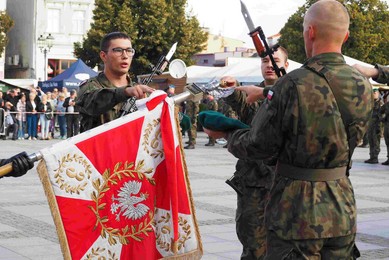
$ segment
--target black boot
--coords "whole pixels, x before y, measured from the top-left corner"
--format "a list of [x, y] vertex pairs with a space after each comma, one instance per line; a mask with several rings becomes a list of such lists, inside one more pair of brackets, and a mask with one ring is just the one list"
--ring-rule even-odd
[[383, 165], [389, 165], [389, 159], [387, 160], [386, 161], [381, 164]]
[[365, 163], [374, 164], [378, 164], [379, 163], [377, 158], [371, 158], [367, 160], [366, 159]]
[[183, 148], [185, 149], [195, 149], [195, 148], [194, 144], [188, 144], [188, 145]]

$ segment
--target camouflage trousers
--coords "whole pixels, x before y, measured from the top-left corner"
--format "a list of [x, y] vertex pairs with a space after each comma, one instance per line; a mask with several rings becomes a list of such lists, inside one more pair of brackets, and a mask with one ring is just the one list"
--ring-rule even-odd
[[242, 260], [264, 259], [266, 251], [266, 229], [264, 223], [265, 207], [267, 203], [269, 194], [269, 190], [261, 187], [245, 187], [244, 195], [238, 195], [237, 201], [236, 222], [236, 231], [239, 240], [243, 246], [243, 251], [241, 257]]
[[387, 149], [387, 156], [389, 160], [389, 122], [385, 122], [384, 127], [384, 138]]
[[355, 234], [347, 236], [322, 239], [298, 240], [284, 240], [278, 237], [275, 232], [269, 230], [267, 236], [267, 254], [265, 258], [267, 260], [320, 260], [333, 259], [352, 260], [360, 257], [359, 251], [355, 245]]
[[197, 132], [197, 120], [193, 120], [191, 121], [192, 123], [191, 127], [188, 131], [189, 143], [190, 145], [194, 145], [196, 144]]
[[381, 130], [381, 124], [379, 120], [374, 118], [370, 121], [370, 124], [368, 130], [368, 135], [370, 154], [370, 158], [378, 158], [378, 156], [380, 152], [380, 148]]

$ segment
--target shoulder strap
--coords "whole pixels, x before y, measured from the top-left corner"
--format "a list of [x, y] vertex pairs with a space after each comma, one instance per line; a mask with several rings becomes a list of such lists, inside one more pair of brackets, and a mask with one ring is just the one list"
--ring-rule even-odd
[[314, 63], [309, 65], [305, 65], [305, 69], [306, 68], [314, 72], [324, 78], [327, 82], [330, 88], [334, 95], [336, 104], [341, 115], [342, 120], [346, 131], [349, 148], [349, 160], [346, 174], [349, 175], [349, 171], [352, 165], [352, 156], [355, 149], [357, 145], [357, 132], [356, 123], [353, 119], [350, 113], [341, 105], [342, 103], [338, 101], [337, 97], [341, 94], [338, 88], [334, 88], [331, 86], [331, 82], [335, 75], [323, 65], [316, 63]]

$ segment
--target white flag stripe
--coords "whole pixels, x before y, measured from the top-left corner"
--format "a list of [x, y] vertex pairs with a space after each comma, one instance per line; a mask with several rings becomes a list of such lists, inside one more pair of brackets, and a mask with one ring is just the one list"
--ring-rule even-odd
[[81, 259], [119, 259], [121, 254], [122, 246], [123, 248], [122, 244], [118, 243], [114, 245], [110, 245], [107, 238], [102, 238], [100, 235], [99, 237], [93, 244]]
[[56, 144], [49, 148], [43, 149], [41, 152], [45, 160], [48, 172], [53, 173], [49, 175], [50, 180], [55, 193], [58, 196], [76, 199], [88, 200], [92, 201], [90, 196], [94, 189], [91, 183], [98, 178], [102, 182], [102, 177], [101, 175], [89, 160], [72, 142], [63, 141]]

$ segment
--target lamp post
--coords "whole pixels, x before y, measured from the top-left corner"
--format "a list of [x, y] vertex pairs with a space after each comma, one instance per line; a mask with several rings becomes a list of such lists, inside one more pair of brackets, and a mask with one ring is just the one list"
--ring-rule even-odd
[[39, 37], [37, 42], [39, 47], [41, 51], [44, 55], [44, 80], [47, 80], [47, 54], [50, 50], [53, 45], [54, 39], [54, 37], [49, 33], [47, 37], [45, 37], [42, 35]]

